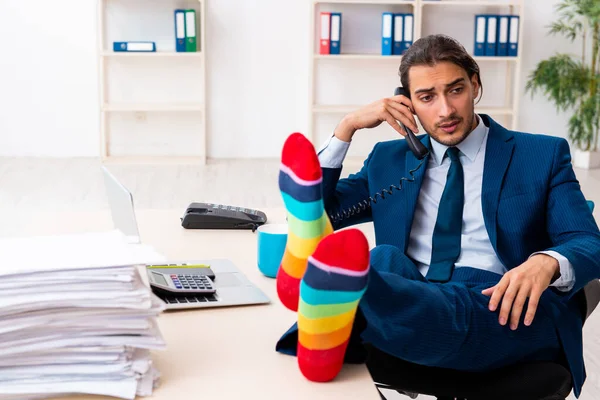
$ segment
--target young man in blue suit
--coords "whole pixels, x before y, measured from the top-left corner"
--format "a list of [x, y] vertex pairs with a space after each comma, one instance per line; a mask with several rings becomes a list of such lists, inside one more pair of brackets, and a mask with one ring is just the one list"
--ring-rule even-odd
[[[323, 201], [330, 217], [350, 209], [392, 185], [403, 187], [349, 217], [331, 221], [335, 229], [370, 221], [374, 224], [377, 246], [371, 251], [369, 283], [360, 305], [346, 359], [351, 359], [365, 342], [389, 355], [417, 364], [469, 371], [489, 370], [528, 360], [551, 360], [564, 363], [572, 372], [574, 392], [578, 397], [585, 378], [582, 349], [582, 320], [576, 295], [590, 280], [600, 278], [600, 234], [573, 172], [568, 142], [561, 138], [508, 131], [486, 115], [476, 115], [474, 106], [483, 89], [478, 65], [457, 41], [439, 34], [417, 40], [402, 58], [400, 69], [401, 84], [410, 94], [410, 98], [401, 95], [379, 100], [344, 117], [318, 155], [323, 175]], [[354, 135], [386, 122], [401, 135], [406, 135], [398, 121], [417, 133], [416, 114], [426, 133], [418, 138], [430, 152], [422, 161], [416, 158], [403, 139], [377, 143], [358, 173], [340, 180], [342, 162]], [[278, 351], [294, 354], [296, 333], [294, 327], [278, 342]], [[414, 171], [414, 181], [401, 181]]]

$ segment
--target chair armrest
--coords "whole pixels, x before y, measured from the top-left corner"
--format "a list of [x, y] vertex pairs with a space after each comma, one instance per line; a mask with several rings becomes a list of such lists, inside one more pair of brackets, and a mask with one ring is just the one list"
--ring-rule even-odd
[[600, 301], [600, 280], [594, 279], [587, 284], [584, 288], [584, 292], [586, 305], [586, 312], [584, 322], [591, 314], [595, 309]]

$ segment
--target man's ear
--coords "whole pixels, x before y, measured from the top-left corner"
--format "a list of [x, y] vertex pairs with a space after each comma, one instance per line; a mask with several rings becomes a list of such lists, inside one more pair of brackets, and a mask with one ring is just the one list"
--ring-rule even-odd
[[471, 82], [473, 90], [473, 98], [476, 99], [478, 98], [480, 91], [481, 88], [478, 81], [478, 74], [474, 73], [471, 78]]

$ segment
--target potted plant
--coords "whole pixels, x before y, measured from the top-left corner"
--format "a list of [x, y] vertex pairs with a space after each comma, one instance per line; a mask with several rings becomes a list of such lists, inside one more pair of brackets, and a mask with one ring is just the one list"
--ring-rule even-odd
[[557, 5], [559, 20], [550, 24], [550, 34], [562, 34], [573, 42], [577, 38], [581, 38], [583, 43], [581, 57], [577, 57], [567, 54], [557, 54], [546, 60], [539, 62], [528, 78], [526, 89], [533, 97], [539, 89], [561, 112], [571, 111], [572, 115], [569, 121], [569, 138], [575, 147], [573, 158], [574, 166], [584, 168], [600, 168], [600, 152], [598, 148], [600, 125], [600, 0], [564, 0]]

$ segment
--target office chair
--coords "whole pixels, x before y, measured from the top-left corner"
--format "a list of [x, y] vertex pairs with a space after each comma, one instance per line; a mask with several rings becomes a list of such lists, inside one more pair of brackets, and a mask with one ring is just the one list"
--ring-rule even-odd
[[[435, 396], [439, 400], [499, 400], [512, 399], [541, 400], [565, 400], [571, 391], [572, 379], [569, 370], [561, 364], [553, 362], [527, 362], [488, 372], [466, 372], [433, 367], [428, 367], [407, 362], [391, 356], [368, 345], [369, 356], [367, 366], [378, 389], [390, 389], [414, 399], [420, 394]], [[577, 294], [584, 323], [600, 301], [600, 281], [594, 280], [589, 283]], [[589, 208], [593, 211], [594, 205], [593, 201], [588, 201]], [[380, 390], [381, 399], [386, 399]]]

